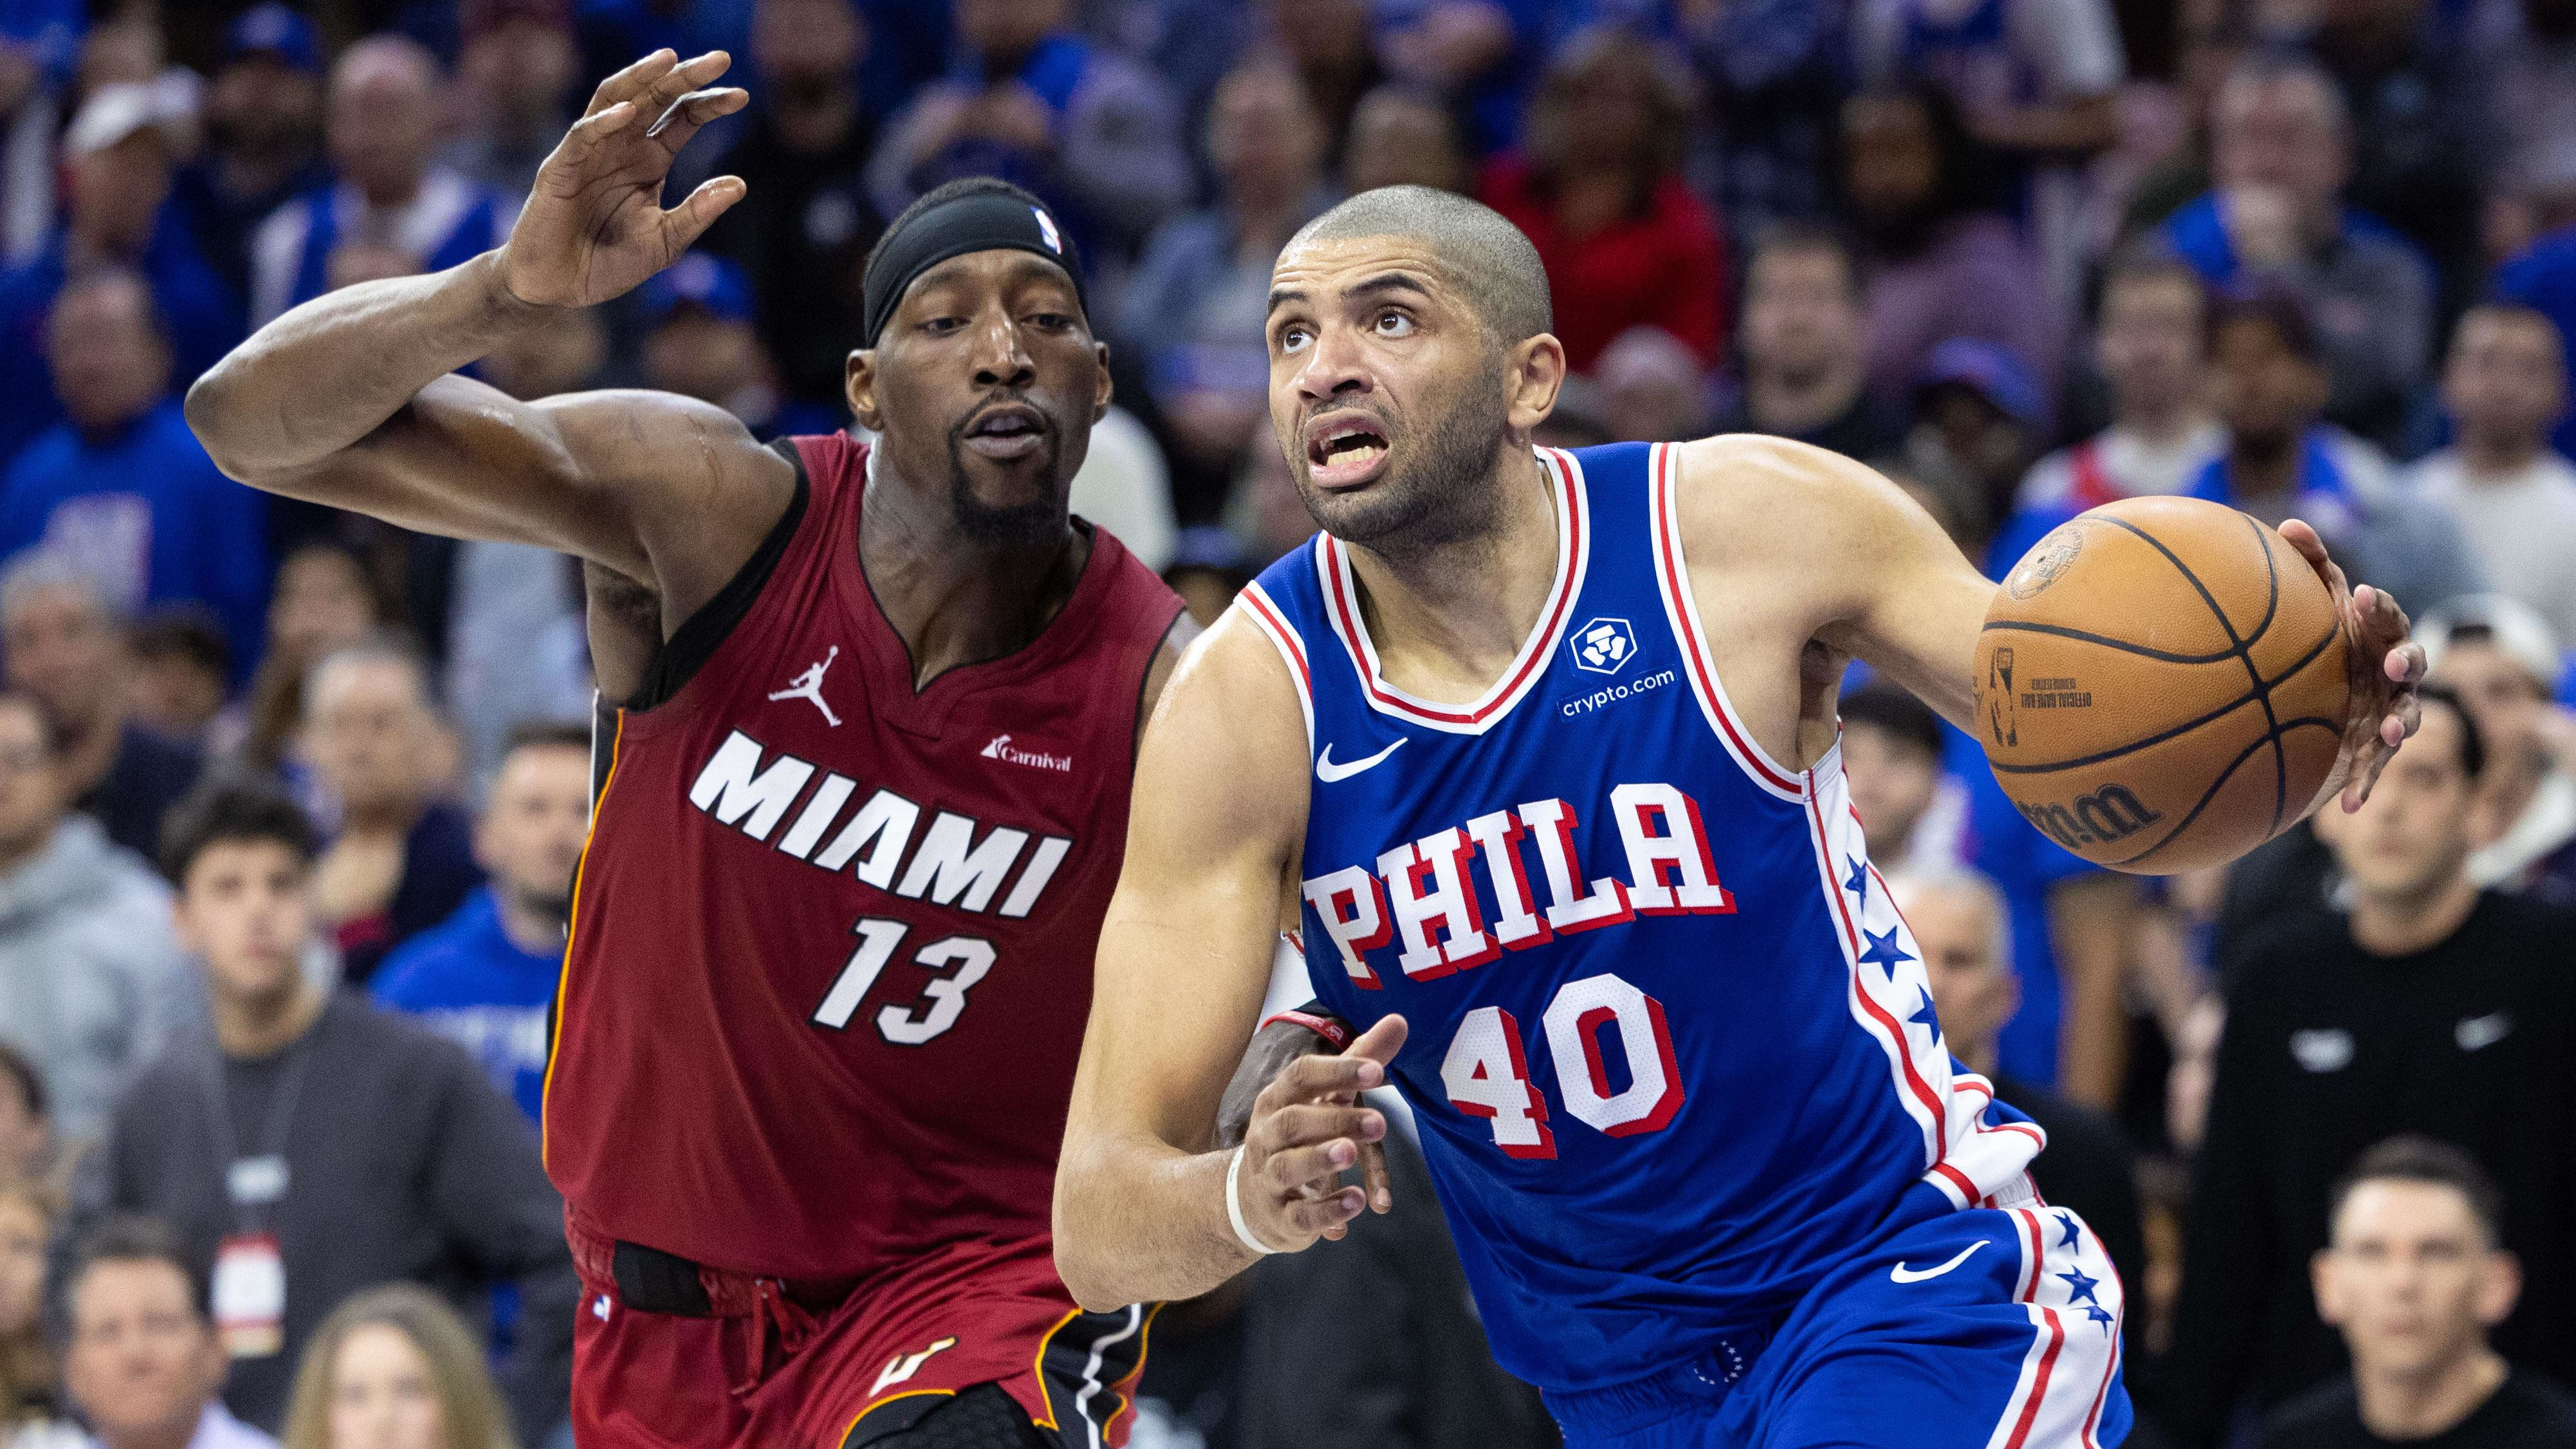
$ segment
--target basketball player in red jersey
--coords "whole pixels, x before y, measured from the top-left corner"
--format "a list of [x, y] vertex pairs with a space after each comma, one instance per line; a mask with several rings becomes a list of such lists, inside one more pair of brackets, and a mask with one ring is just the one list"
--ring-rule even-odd
[[722, 176], [664, 212], [657, 197], [674, 152], [745, 93], [713, 86], [727, 58], [658, 53], [606, 81], [544, 168], [506, 246], [445, 273], [352, 286], [292, 311], [257, 334], [192, 389], [187, 415], [221, 467], [254, 486], [440, 533], [537, 543], [586, 561], [592, 648], [603, 697], [621, 702], [601, 740], [607, 770], [577, 888], [545, 1110], [547, 1156], [588, 1292], [578, 1326], [573, 1420], [583, 1446], [1092, 1445], [1123, 1442], [1126, 1383], [1141, 1363], [1146, 1309], [1081, 1313], [1055, 1277], [1046, 1216], [1102, 915], [1120, 866], [1137, 728], [1172, 665], [1180, 601], [1108, 534], [1068, 520], [1067, 489], [1111, 390], [1074, 259], [1044, 206], [999, 182], [962, 182], [930, 194], [891, 226], [866, 273], [866, 330], [848, 366], [847, 399], [878, 445], [830, 434], [762, 446], [721, 410], [664, 393], [583, 393], [524, 404], [455, 373], [552, 308], [605, 302], [672, 262], [745, 188]]

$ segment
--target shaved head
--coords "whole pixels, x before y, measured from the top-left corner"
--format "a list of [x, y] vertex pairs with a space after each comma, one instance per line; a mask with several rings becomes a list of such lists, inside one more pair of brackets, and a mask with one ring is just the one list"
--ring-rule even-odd
[[1424, 186], [1404, 185], [1372, 189], [1343, 201], [1303, 227], [1283, 250], [1294, 251], [1302, 244], [1397, 236], [1426, 245], [1447, 282], [1466, 300], [1497, 345], [1508, 346], [1553, 329], [1548, 281], [1537, 249], [1521, 231], [1499, 213], [1472, 199]]

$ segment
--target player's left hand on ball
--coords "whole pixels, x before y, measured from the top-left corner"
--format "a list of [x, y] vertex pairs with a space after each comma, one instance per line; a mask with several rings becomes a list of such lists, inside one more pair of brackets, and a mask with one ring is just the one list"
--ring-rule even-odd
[[2341, 752], [2317, 798], [2317, 804], [2338, 793], [2347, 812], [2359, 809], [2389, 758], [2417, 726], [2420, 706], [2414, 692], [2427, 667], [2422, 645], [2409, 642], [2410, 621], [2391, 595], [2368, 584], [2352, 587], [2312, 526], [2295, 518], [2284, 523], [2279, 532], [2311, 563], [2332, 593], [2344, 621], [2351, 705], [2344, 727]]
[[[1408, 1029], [1402, 1016], [1382, 1018], [1340, 1054], [1302, 1056], [1291, 1062], [1258, 1094], [1246, 1135], [1237, 1190], [1244, 1219], [1260, 1242], [1280, 1249], [1302, 1249], [1320, 1238], [1341, 1239], [1349, 1222], [1366, 1209], [1384, 1213], [1392, 1207], [1392, 1194], [1380, 1145], [1388, 1127], [1383, 1114], [1359, 1102], [1359, 1093], [1385, 1083], [1386, 1069], [1402, 1046]], [[1360, 1186], [1340, 1186], [1340, 1174], [1356, 1165], [1362, 1170]]]

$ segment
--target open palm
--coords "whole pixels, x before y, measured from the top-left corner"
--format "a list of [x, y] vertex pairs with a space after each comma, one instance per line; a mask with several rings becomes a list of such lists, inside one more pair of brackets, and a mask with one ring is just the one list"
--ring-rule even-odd
[[707, 181], [669, 211], [660, 207], [661, 188], [678, 151], [705, 123], [740, 109], [748, 99], [743, 89], [710, 87], [731, 63], [724, 51], [712, 51], [683, 63], [667, 48], [647, 56], [601, 83], [583, 115], [543, 164], [504, 249], [503, 276], [509, 291], [522, 302], [579, 307], [613, 299], [674, 262], [746, 189], [739, 177], [723, 176]]

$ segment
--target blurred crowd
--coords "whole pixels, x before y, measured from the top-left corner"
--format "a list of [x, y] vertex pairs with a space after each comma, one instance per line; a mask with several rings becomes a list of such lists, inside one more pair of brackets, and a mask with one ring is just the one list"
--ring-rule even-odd
[[[1887, 471], [1995, 575], [2067, 516], [2135, 494], [2186, 494], [2314, 523], [2344, 566], [2406, 605], [2434, 662], [2423, 727], [2357, 815], [2330, 810], [2228, 870], [2146, 881], [2089, 868], [2022, 821], [1965, 735], [1855, 667], [1842, 749], [1872, 850], [1908, 909], [1952, 1050], [2050, 1130], [2040, 1186], [2096, 1224], [2131, 1288], [2124, 1337], [2146, 1445], [2576, 1444], [2576, 1195], [2576, 468], [2567, 376], [2576, 332], [2576, 4], [2568, 0], [315, 0], [311, 3], [0, 0], [0, 1447], [486, 1449], [559, 1437], [575, 1286], [532, 1124], [591, 773], [580, 570], [540, 549], [432, 538], [233, 486], [181, 420], [186, 386], [251, 329], [336, 286], [453, 266], [503, 240], [538, 167], [601, 76], [654, 48], [727, 49], [753, 100], [681, 156], [671, 196], [730, 172], [750, 191], [693, 252], [628, 298], [555, 318], [476, 370], [513, 396], [644, 385], [721, 404], [762, 437], [849, 427], [842, 382], [864, 259], [888, 217], [943, 180], [991, 173], [1037, 191], [1076, 235], [1118, 386], [1074, 495], [1211, 620], [1247, 578], [1311, 532], [1266, 416], [1265, 292], [1278, 247], [1341, 195], [1406, 182], [1479, 196], [1538, 243], [1574, 375], [1541, 441], [1565, 446], [1746, 430], [1795, 436]], [[1482, 1360], [1436, 1216], [1408, 1215], [1163, 1315], [1133, 1421], [1141, 1449], [1304, 1443], [1546, 1443], [1545, 1418]], [[1312, 1327], [1354, 1300], [1381, 1305], [1382, 1328], [1329, 1355]]]

